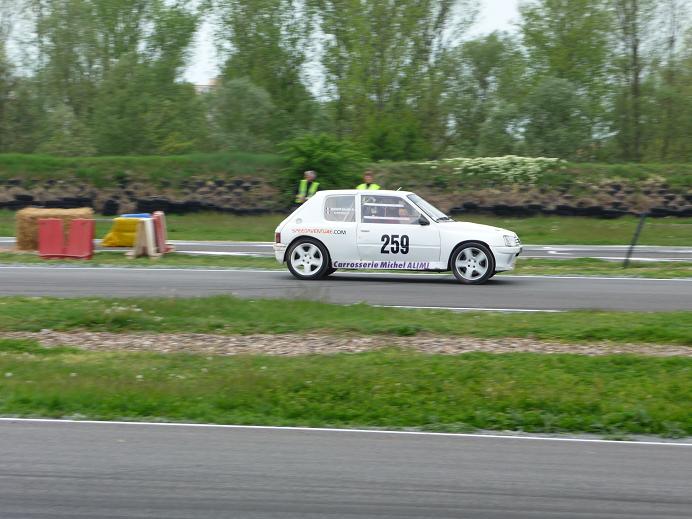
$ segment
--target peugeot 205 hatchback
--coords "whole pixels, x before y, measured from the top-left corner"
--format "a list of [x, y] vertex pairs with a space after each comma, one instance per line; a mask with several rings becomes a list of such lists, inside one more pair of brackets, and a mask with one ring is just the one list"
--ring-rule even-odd
[[513, 269], [517, 257], [521, 251], [521, 242], [514, 232], [500, 228], [467, 222], [456, 222], [431, 204], [412, 192], [379, 190], [375, 193], [355, 190], [335, 190], [318, 192], [277, 226], [275, 233], [274, 251], [277, 261], [287, 264], [288, 269], [296, 278], [304, 280], [317, 279], [330, 275], [338, 269], [372, 269], [397, 270], [452, 271], [458, 281], [467, 284], [482, 284], [498, 272]]

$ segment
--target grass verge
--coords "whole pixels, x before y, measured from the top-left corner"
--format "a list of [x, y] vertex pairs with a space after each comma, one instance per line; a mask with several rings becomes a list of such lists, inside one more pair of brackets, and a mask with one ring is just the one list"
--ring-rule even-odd
[[15, 264], [71, 266], [85, 266], [104, 267], [113, 266], [124, 267], [175, 268], [253, 268], [285, 270], [287, 268], [281, 265], [272, 257], [232, 256], [223, 256], [176, 254], [169, 254], [158, 259], [141, 258], [133, 259], [127, 258], [123, 252], [100, 251], [95, 254], [93, 259], [88, 261], [76, 260], [44, 260], [34, 253], [16, 253], [0, 252], [0, 264]]
[[587, 276], [601, 276], [668, 279], [679, 278], [692, 278], [692, 262], [639, 262], [634, 259], [626, 269], [622, 267], [622, 263], [590, 258], [584, 258], [564, 260], [538, 259], [523, 259], [519, 258], [515, 270], [507, 274], [530, 275], [564, 275]]
[[[44, 260], [32, 253], [0, 253], [0, 264], [22, 264], [100, 266], [106, 267], [111, 266], [163, 268], [251, 268], [273, 270], [286, 270], [285, 265], [278, 264], [275, 259], [270, 257], [193, 255], [173, 254], [154, 260], [145, 258], [129, 259], [121, 252], [101, 251], [96, 254], [93, 260], [88, 262]], [[515, 270], [506, 274], [519, 275], [551, 275], [600, 276], [654, 278], [692, 278], [692, 262], [639, 262], [633, 261], [627, 269], [623, 269], [621, 263], [585, 258], [568, 260], [519, 259]]]
[[[629, 216], [613, 220], [579, 217], [538, 216], [526, 218], [508, 218], [484, 215], [456, 216], [456, 220], [464, 220], [511, 229], [518, 233], [525, 244], [567, 244], [620, 245], [629, 243], [637, 225], [637, 219]], [[273, 240], [275, 227], [287, 216], [282, 214], [254, 216], [239, 216], [222, 213], [199, 213], [186, 215], [167, 215], [169, 238], [173, 240], [208, 240], [269, 241]], [[639, 241], [640, 245], [683, 246], [692, 246], [692, 218], [670, 218], [648, 219]], [[0, 209], [0, 236], [15, 236], [14, 212]], [[97, 222], [97, 237], [103, 237], [111, 224], [107, 222]]]
[[237, 334], [264, 333], [270, 334], [319, 332], [332, 333], [381, 334], [411, 336], [421, 333], [488, 338], [516, 337], [573, 342], [606, 341], [641, 343], [662, 343], [692, 346], [692, 312], [622, 312], [580, 311], [557, 313], [532, 313], [520, 314], [480, 312], [454, 313], [449, 311], [378, 308], [363, 304], [345, 306], [302, 300], [245, 300], [225, 295], [202, 298], [147, 298], [129, 299], [83, 298], [67, 299], [36, 297], [5, 297], [0, 299], [0, 331], [37, 331], [48, 329], [63, 331], [79, 329], [116, 332], [129, 331], [218, 333]]
[[101, 353], [45, 350], [29, 341], [18, 343], [0, 340], [0, 415], [66, 417], [297, 426], [362, 427], [462, 432], [476, 429], [519, 430], [530, 432], [584, 432], [610, 435], [653, 434], [675, 437], [692, 435], [692, 391], [689, 381], [692, 360], [683, 358], [660, 359], [629, 356], [587, 357], [573, 355], [493, 354], [474, 353], [457, 356], [428, 355], [393, 349], [366, 353], [283, 358], [262, 356], [219, 357], [179, 354]]

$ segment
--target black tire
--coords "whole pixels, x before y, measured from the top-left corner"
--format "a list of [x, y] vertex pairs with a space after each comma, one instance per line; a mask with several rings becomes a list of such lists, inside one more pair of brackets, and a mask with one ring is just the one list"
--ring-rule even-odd
[[457, 247], [452, 253], [450, 257], [450, 267], [453, 273], [459, 282], [463, 284], [483, 284], [495, 274], [495, 260], [493, 255], [489, 248], [483, 244], [478, 242], [468, 242]]
[[[331, 267], [331, 261], [326, 247], [320, 241], [310, 238], [300, 238], [292, 244], [286, 256], [286, 260], [287, 266], [292, 275], [298, 279], [305, 280], [314, 280], [323, 278]], [[320, 263], [318, 265], [314, 264], [316, 260]], [[296, 254], [300, 255], [294, 258]]]
[[331, 275], [337, 271], [337, 268], [331, 267], [329, 267], [326, 272], [325, 275], [325, 277]]

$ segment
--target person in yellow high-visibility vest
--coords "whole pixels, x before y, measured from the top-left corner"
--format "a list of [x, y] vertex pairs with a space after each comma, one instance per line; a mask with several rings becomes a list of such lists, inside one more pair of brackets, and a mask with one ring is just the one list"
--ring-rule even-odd
[[309, 170], [304, 172], [304, 178], [300, 181], [297, 194], [295, 200], [295, 204], [301, 204], [315, 194], [319, 187], [319, 183], [315, 180], [317, 175], [315, 171]]
[[363, 178], [364, 182], [358, 185], [355, 189], [362, 190], [379, 190], [380, 186], [374, 182], [374, 178], [373, 174], [371, 170], [366, 170]]

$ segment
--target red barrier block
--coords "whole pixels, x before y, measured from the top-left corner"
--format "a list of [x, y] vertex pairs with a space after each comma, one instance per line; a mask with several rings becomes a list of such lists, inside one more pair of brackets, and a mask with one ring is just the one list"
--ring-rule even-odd
[[171, 252], [175, 249], [172, 246], [167, 244], [167, 228], [166, 224], [165, 213], [161, 211], [157, 211], [153, 213], [153, 217], [156, 241], [156, 245], [159, 253], [163, 254]]
[[166, 251], [166, 233], [165, 224], [163, 218], [163, 214], [161, 211], [157, 211], [152, 214], [153, 219], [155, 235], [156, 246], [159, 253], [164, 254]]
[[65, 245], [64, 243], [63, 221], [54, 217], [49, 219], [40, 219], [38, 231], [38, 245], [40, 258], [50, 258], [63, 257]]
[[70, 223], [68, 242], [64, 254], [67, 257], [79, 259], [90, 259], [93, 257], [94, 247], [93, 243], [95, 231], [95, 224], [94, 220], [82, 219], [73, 219]]

